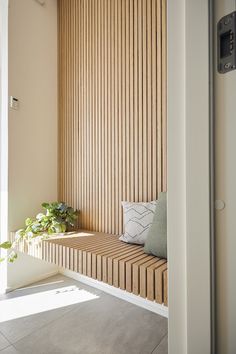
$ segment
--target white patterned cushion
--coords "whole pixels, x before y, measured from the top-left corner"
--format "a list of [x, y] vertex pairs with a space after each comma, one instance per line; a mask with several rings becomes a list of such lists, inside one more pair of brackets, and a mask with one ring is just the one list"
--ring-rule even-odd
[[124, 234], [121, 235], [119, 239], [127, 243], [144, 244], [146, 240], [148, 233], [149, 228], [152, 222], [156, 207], [158, 201], [152, 201], [150, 202], [122, 202], [123, 209], [124, 213]]

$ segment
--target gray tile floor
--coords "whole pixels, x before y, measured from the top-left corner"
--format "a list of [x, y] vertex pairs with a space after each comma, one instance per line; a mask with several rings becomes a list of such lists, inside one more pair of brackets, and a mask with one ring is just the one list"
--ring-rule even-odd
[[63, 276], [57, 275], [26, 288], [20, 289], [0, 297], [0, 354], [105, 354], [167, 354], [167, 320], [162, 317], [93, 288], [85, 285]]

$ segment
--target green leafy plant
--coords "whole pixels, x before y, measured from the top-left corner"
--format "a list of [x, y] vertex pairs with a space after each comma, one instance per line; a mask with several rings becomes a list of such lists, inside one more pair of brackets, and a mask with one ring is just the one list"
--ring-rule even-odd
[[[75, 226], [76, 221], [78, 217], [79, 211], [74, 209], [63, 202], [54, 202], [52, 203], [43, 203], [42, 206], [45, 211], [37, 214], [35, 218], [27, 218], [25, 221], [25, 227], [17, 231], [15, 239], [13, 242], [7, 241], [1, 244], [0, 243], [0, 248], [10, 251], [6, 257], [9, 262], [13, 262], [18, 257], [14, 249], [19, 242], [24, 239], [28, 242], [35, 238], [46, 239], [52, 235], [56, 233], [63, 233], [71, 229]], [[6, 258], [0, 258], [0, 262], [4, 260]]]

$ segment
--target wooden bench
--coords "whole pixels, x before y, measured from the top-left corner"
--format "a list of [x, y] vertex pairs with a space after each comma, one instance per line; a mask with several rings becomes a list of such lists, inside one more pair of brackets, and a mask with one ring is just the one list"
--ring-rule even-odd
[[143, 247], [136, 245], [127, 244], [119, 240], [118, 236], [102, 233], [86, 231], [82, 231], [74, 233], [68, 233], [63, 236], [57, 236], [45, 241], [33, 241], [32, 243], [22, 242], [18, 245], [18, 250], [27, 254], [89, 277], [108, 284], [147, 299], [167, 306], [168, 301], [167, 296], [167, 282], [168, 272], [167, 268], [168, 264], [165, 259], [160, 259], [151, 255], [144, 254]]

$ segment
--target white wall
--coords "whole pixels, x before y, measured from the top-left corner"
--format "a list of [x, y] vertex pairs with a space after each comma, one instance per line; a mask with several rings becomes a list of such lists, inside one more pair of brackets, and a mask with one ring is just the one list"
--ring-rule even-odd
[[[18, 111], [10, 109], [9, 114], [9, 230], [15, 230], [23, 226], [26, 217], [35, 215], [40, 209], [41, 203], [45, 201], [52, 201], [57, 199], [57, 0], [46, 0], [46, 6], [40, 6], [35, 0], [10, 0], [9, 15], [9, 94], [19, 99], [20, 107]], [[9, 266], [8, 273], [8, 287], [15, 287], [34, 280], [55, 270], [55, 267], [21, 254], [18, 261], [14, 264]]]
[[[236, 134], [236, 116], [235, 112], [236, 104], [236, 70], [225, 74], [219, 74], [215, 68], [215, 136], [216, 194], [216, 198], [225, 201], [225, 208], [222, 210], [216, 210], [216, 276], [217, 294], [216, 298], [217, 302], [217, 354], [236, 354], [236, 259], [235, 255], [236, 247], [236, 177], [235, 157], [236, 145], [235, 132]], [[216, 38], [216, 25], [220, 18], [236, 10], [236, 4], [234, 0], [217, 0], [215, 3], [215, 40]]]
[[168, 246], [169, 290], [169, 354], [210, 354], [210, 231], [209, 208], [209, 97], [208, 93], [209, 85], [209, 58], [208, 47], [209, 43], [208, 30], [208, 0], [177, 0], [168, 2], [168, 160]]

